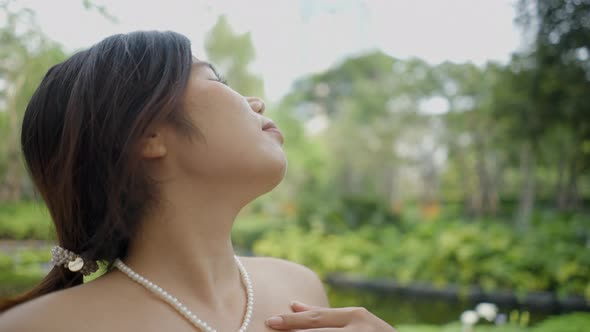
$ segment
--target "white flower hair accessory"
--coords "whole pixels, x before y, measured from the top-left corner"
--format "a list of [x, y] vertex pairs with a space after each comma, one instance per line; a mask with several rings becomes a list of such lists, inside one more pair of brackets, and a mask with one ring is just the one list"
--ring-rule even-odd
[[98, 264], [94, 261], [88, 259], [84, 259], [82, 256], [63, 248], [59, 246], [55, 246], [51, 251], [52, 254], [52, 258], [51, 262], [56, 266], [62, 266], [68, 269], [73, 272], [79, 272], [86, 276], [98, 270]]

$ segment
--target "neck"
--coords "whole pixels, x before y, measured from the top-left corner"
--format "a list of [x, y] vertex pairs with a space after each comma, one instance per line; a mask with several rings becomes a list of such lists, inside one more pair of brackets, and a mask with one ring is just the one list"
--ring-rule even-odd
[[165, 203], [161, 204], [142, 220], [141, 228], [135, 238], [131, 241], [127, 257], [122, 259], [130, 268], [174, 294], [187, 294], [211, 308], [221, 307], [232, 301], [236, 301], [236, 293], [242, 289], [239, 271], [235, 262], [231, 236], [231, 229], [236, 216], [245, 204], [232, 195], [237, 195], [235, 189], [231, 195], [226, 192], [207, 190], [195, 191], [194, 185], [189, 188], [177, 187], [165, 194], [168, 198]]

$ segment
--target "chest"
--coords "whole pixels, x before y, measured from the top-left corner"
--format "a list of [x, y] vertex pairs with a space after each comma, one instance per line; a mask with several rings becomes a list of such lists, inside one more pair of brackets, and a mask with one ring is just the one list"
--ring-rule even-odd
[[[112, 301], [108, 309], [103, 307], [104, 317], [112, 317], [108, 320], [103, 320], [98, 317], [99, 321], [91, 323], [86, 327], [85, 331], [127, 331], [160, 332], [168, 331], [183, 332], [194, 332], [198, 330], [176, 310], [166, 303], [156, 298], [146, 298], [143, 304], [138, 304], [131, 306], [125, 301]], [[288, 294], [288, 288], [264, 287], [257, 285], [254, 289], [254, 305], [248, 331], [263, 332], [277, 331], [267, 327], [264, 321], [273, 316], [291, 312], [289, 302], [294, 299], [292, 294]], [[207, 322], [219, 332], [237, 332], [244, 316], [227, 317], [195, 311], [193, 312], [201, 319]], [[117, 327], [113, 329], [112, 323], [116, 322]]]

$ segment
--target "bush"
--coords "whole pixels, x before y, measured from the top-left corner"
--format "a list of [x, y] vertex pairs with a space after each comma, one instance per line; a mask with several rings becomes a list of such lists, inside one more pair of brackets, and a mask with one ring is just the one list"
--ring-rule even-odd
[[[364, 226], [369, 226], [378, 227], [399, 224], [400, 220], [400, 216], [391, 212], [390, 207], [376, 197], [363, 195], [344, 195], [340, 197], [334, 197], [330, 194], [331, 197], [325, 199], [318, 196], [310, 196], [302, 195], [298, 202], [296, 214], [296, 221], [299, 226], [307, 230], [319, 224], [326, 230], [332, 233], [359, 229]], [[318, 204], [318, 200], [322, 201], [321, 205]]]
[[251, 251], [256, 240], [262, 237], [263, 234], [277, 228], [282, 227], [282, 225], [269, 219], [269, 217], [259, 214], [254, 214], [252, 215], [240, 216], [235, 223], [232, 230], [232, 241], [237, 248]]
[[[351, 233], [337, 235], [327, 234], [317, 226], [308, 231], [294, 225], [289, 225], [283, 229], [266, 233], [261, 239], [256, 242], [253, 248], [255, 255], [281, 257], [308, 266], [324, 277], [325, 273], [335, 272], [357, 272], [362, 270], [363, 263], [379, 248], [364, 236]], [[367, 229], [358, 231], [363, 233]]]
[[49, 214], [47, 210], [43, 204], [38, 202], [20, 202], [18, 203], [6, 203], [0, 204], [0, 239], [14, 239], [18, 240], [29, 239], [36, 239], [51, 240], [55, 238], [55, 230]]
[[556, 291], [560, 296], [573, 295], [589, 295], [590, 273], [590, 254], [587, 249], [585, 237], [579, 235], [582, 220], [574, 218], [567, 220], [559, 220], [538, 225], [528, 233], [517, 233], [504, 223], [483, 223], [459, 221], [435, 221], [401, 226], [391, 225], [379, 227], [363, 226], [354, 231], [330, 233], [321, 222], [312, 225], [310, 231], [292, 224], [281, 229], [265, 233], [253, 246], [255, 254], [281, 257], [309, 266], [322, 275], [335, 272], [357, 273], [368, 277], [391, 278], [401, 283], [423, 282], [442, 287], [453, 285], [467, 287], [478, 284], [488, 291], [499, 289], [513, 289], [522, 294], [533, 291]]
[[12, 295], [23, 291], [32, 287], [42, 279], [45, 274], [42, 268], [41, 264], [49, 262], [51, 258], [50, 247], [38, 249], [23, 249], [19, 250], [12, 255], [0, 253], [0, 295]]

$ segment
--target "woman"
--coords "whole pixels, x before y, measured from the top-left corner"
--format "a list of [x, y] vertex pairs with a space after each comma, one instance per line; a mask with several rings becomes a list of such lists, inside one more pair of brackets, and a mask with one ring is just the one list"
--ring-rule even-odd
[[[229, 235], [236, 215], [246, 204], [277, 186], [283, 178], [287, 164], [282, 147], [283, 137], [264, 113], [264, 101], [255, 97], [243, 97], [223, 82], [211, 65], [192, 57], [189, 39], [176, 33], [149, 31], [112, 36], [50, 69], [31, 99], [24, 115], [21, 140], [26, 163], [36, 187], [45, 201], [56, 227], [59, 245], [52, 253], [55, 266], [40, 284], [28, 293], [1, 304], [0, 331], [196, 331], [266, 331], [333, 327], [322, 331], [394, 331], [391, 327], [362, 308], [329, 309], [323, 286], [315, 274], [305, 267], [279, 259], [235, 256]], [[109, 262], [108, 272], [91, 282], [83, 283], [83, 275], [95, 271], [97, 259]]]

